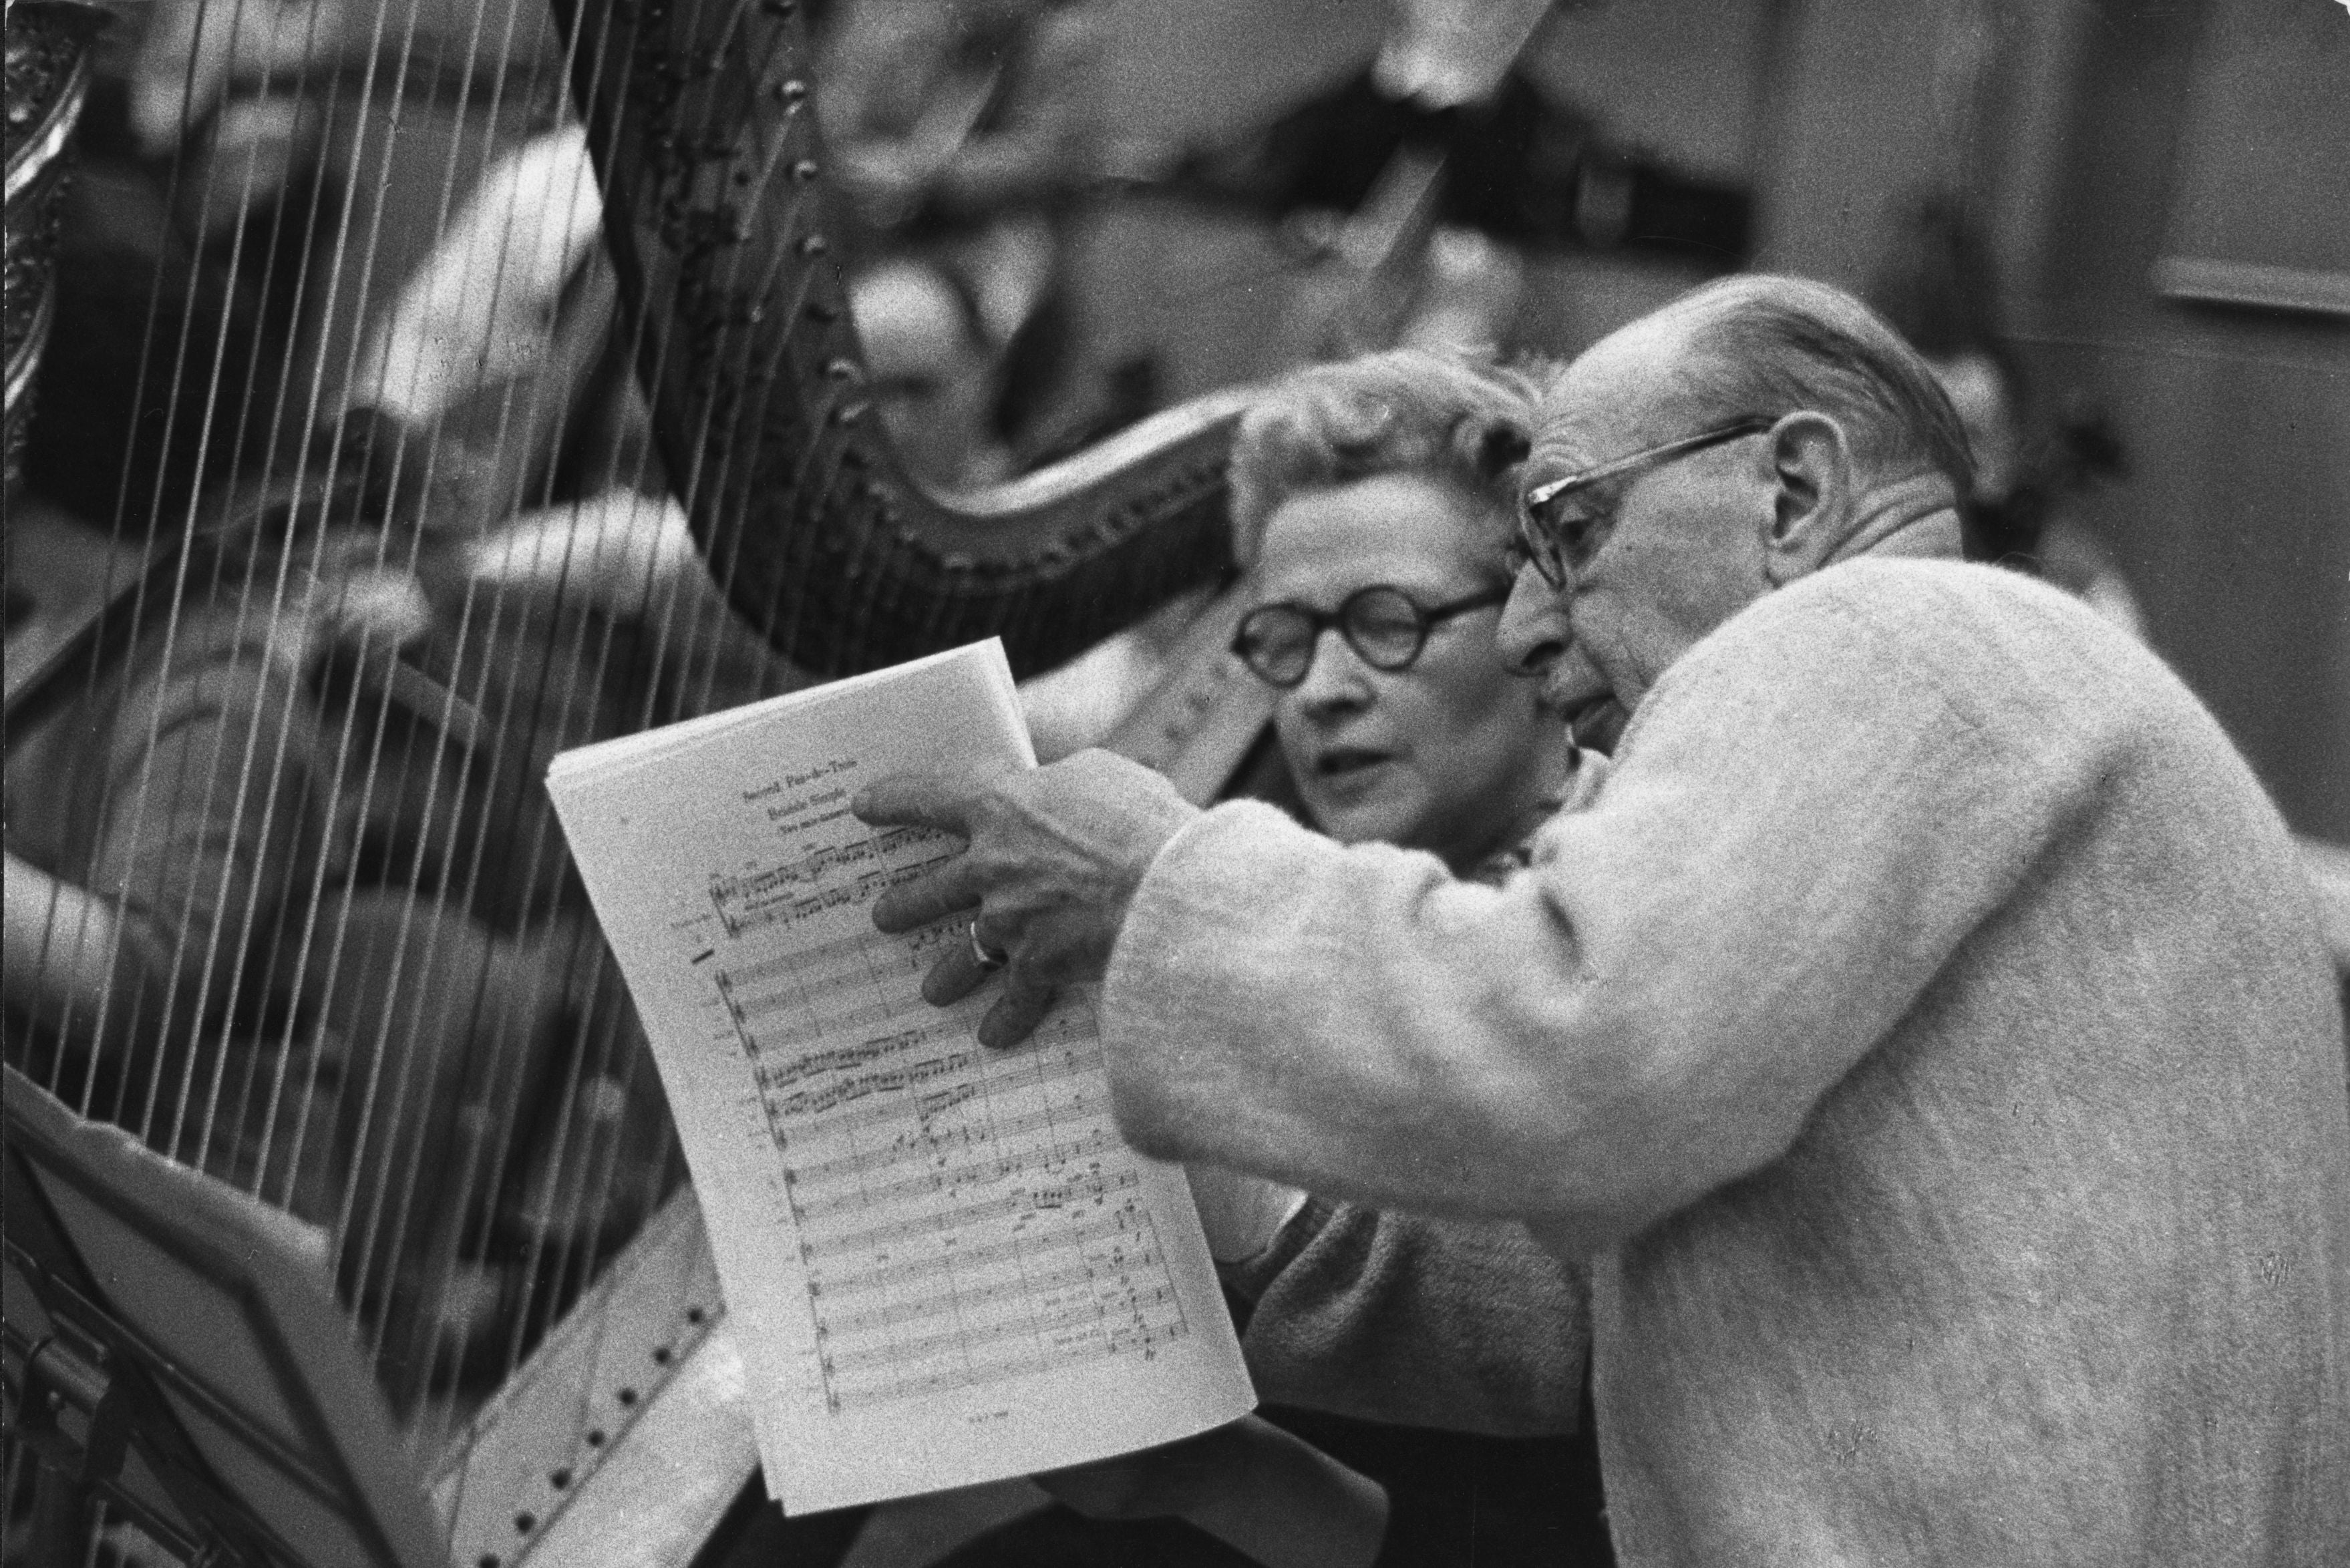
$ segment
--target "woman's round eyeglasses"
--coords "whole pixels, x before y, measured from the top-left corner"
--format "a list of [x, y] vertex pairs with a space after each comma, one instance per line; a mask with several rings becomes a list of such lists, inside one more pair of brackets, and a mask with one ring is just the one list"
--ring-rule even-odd
[[1506, 586], [1433, 607], [1422, 607], [1401, 589], [1389, 585], [1372, 585], [1354, 591], [1331, 612], [1288, 601], [1257, 607], [1243, 618], [1231, 648], [1258, 678], [1275, 688], [1292, 689], [1303, 682], [1310, 670], [1323, 631], [1335, 626], [1357, 655], [1372, 669], [1392, 673], [1409, 669], [1420, 656], [1435, 626], [1469, 611], [1504, 602], [1510, 592]]

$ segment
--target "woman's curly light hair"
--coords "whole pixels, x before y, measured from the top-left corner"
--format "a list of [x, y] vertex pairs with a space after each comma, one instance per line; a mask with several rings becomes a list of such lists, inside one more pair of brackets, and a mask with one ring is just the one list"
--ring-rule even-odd
[[1243, 418], [1229, 464], [1233, 554], [1243, 566], [1254, 564], [1271, 514], [1297, 493], [1388, 473], [1424, 473], [1450, 481], [1489, 507], [1498, 529], [1506, 529], [1516, 506], [1513, 478], [1528, 448], [1536, 405], [1550, 372], [1538, 365], [1507, 367], [1464, 353], [1404, 348], [1294, 371], [1268, 388]]

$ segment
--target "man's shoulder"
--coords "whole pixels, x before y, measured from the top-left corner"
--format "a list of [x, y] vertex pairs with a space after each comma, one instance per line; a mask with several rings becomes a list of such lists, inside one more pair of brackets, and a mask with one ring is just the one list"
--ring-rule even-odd
[[2158, 659], [2069, 594], [2006, 568], [1947, 560], [1862, 559], [1838, 565], [1762, 597], [1692, 651], [1694, 655], [1734, 663], [1773, 655], [1800, 660], [1866, 661], [1887, 673], [1905, 670], [1950, 695], [1968, 691], [2012, 689], [2020, 681], [2053, 698], [2066, 690], [2085, 692], [2100, 684], [2148, 691], [2175, 685]]
[[1865, 557], [1831, 566], [1758, 601], [1748, 612], [1761, 629], [1833, 618], [1878, 627], [1892, 634], [1925, 639], [2004, 630], [2012, 635], [2093, 635], [2105, 626], [2087, 607], [2052, 586], [2011, 569], [1955, 560]]
[[1643, 709], [1652, 726], [1678, 709], [1685, 722], [1706, 722], [1720, 711], [1732, 711], [1865, 745], [1879, 731], [1913, 732], [1934, 714], [1986, 740], [1994, 735], [2033, 751], [2072, 741], [2091, 752], [2129, 747], [2150, 734], [2193, 723], [2199, 706], [2158, 657], [2063, 592], [2006, 569], [1952, 561], [1862, 559], [1836, 566], [1763, 597], [1703, 639], [1668, 672]]

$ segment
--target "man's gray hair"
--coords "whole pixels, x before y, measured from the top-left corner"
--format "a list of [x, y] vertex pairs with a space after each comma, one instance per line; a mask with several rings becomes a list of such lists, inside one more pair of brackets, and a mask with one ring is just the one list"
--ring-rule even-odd
[[1500, 534], [1515, 515], [1515, 469], [1525, 455], [1544, 373], [1537, 368], [1512, 369], [1467, 353], [1406, 348], [1295, 370], [1272, 385], [1243, 418], [1230, 462], [1233, 550], [1243, 566], [1254, 563], [1270, 515], [1295, 494], [1388, 473], [1420, 474], [1453, 483], [1487, 507]]
[[1784, 275], [1752, 275], [1720, 280], [1682, 296], [1668, 308], [1673, 316], [1693, 317], [1679, 389], [1706, 421], [1808, 410], [1831, 415], [1844, 426], [1863, 480], [1882, 483], [1929, 469], [1948, 475], [1962, 496], [1971, 492], [1972, 462], [1964, 430], [1946, 394], [1921, 357], [1885, 321], [1852, 295], [1825, 284]]

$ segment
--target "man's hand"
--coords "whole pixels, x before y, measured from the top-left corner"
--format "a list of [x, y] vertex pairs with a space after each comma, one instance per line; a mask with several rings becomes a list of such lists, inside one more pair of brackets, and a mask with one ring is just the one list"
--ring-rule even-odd
[[[874, 908], [874, 923], [887, 933], [905, 931], [959, 911], [972, 910], [978, 941], [1010, 959], [1004, 991], [977, 1031], [983, 1044], [1005, 1048], [1025, 1038], [1043, 1018], [1057, 987], [1097, 980], [1103, 973], [1134, 892], [1159, 848], [1197, 813], [1159, 774], [1110, 753], [1088, 751], [1032, 772], [991, 776], [966, 772], [910, 773], [878, 781], [851, 803], [855, 815], [874, 826], [922, 826], [959, 835], [971, 842], [968, 852], [938, 872], [885, 894]], [[972, 992], [990, 973], [968, 943], [954, 947], [924, 979], [925, 1000], [942, 1006]]]

